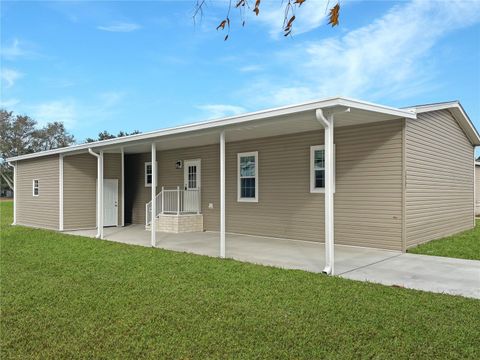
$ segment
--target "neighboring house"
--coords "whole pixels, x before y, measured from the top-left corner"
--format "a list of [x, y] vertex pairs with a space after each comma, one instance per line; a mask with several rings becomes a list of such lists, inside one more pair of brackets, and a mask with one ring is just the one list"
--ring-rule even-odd
[[328, 255], [333, 243], [404, 251], [417, 244], [474, 227], [474, 147], [480, 144], [479, 135], [458, 101], [400, 109], [344, 98], [322, 100], [235, 116], [227, 118], [26, 155], [8, 159], [15, 167], [15, 224], [60, 230], [98, 228], [98, 237], [102, 236], [104, 226], [122, 226], [129, 223], [145, 224], [151, 229], [152, 243], [155, 243], [155, 229], [166, 231], [220, 231], [221, 256], [224, 256], [225, 232], [325, 242]]
[[478, 158], [475, 164], [475, 204], [476, 202], [475, 212], [477, 216], [480, 216], [480, 162]]

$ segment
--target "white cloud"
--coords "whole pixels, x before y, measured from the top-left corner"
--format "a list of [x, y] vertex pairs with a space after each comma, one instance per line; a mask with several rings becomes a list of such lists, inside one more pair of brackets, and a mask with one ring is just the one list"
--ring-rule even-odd
[[244, 72], [252, 72], [261, 71], [263, 68], [263, 66], [254, 64], [250, 65], [246, 65], [239, 68], [239, 71]]
[[302, 42], [287, 51], [278, 54], [278, 62], [296, 65], [283, 74], [281, 78], [270, 78], [249, 86], [245, 93], [263, 94], [258, 100], [270, 105], [277, 105], [327, 96], [342, 95], [367, 98], [374, 100], [391, 95], [407, 97], [430, 90], [439, 85], [439, 79], [435, 77], [435, 57], [431, 55], [435, 46], [445, 35], [478, 22], [480, 18], [480, 2], [440, 1], [425, 1], [420, 0], [396, 6], [371, 24], [346, 33], [342, 36], [328, 38], [317, 41]]
[[197, 108], [203, 111], [206, 118], [211, 119], [215, 119], [224, 117], [229, 116], [237, 115], [246, 112], [246, 110], [244, 107], [231, 105], [221, 104], [208, 104], [197, 106]]
[[6, 89], [12, 87], [19, 78], [23, 77], [23, 74], [13, 69], [7, 68], [1, 68], [0, 73], [0, 77], [2, 81], [2, 85], [3, 83]]
[[56, 121], [64, 123], [66, 127], [71, 127], [76, 122], [78, 113], [77, 106], [73, 100], [58, 100], [56, 101], [52, 101], [39, 104], [32, 107], [32, 116], [41, 126], [47, 123]]
[[9, 99], [1, 99], [0, 102], [0, 108], [9, 110], [11, 108], [20, 103], [20, 100], [13, 98]]
[[59, 121], [64, 123], [67, 128], [77, 128], [80, 126], [86, 126], [94, 122], [105, 121], [112, 118], [113, 114], [117, 111], [118, 107], [125, 95], [123, 92], [110, 91], [98, 94], [87, 104], [78, 101], [72, 98], [61, 99], [39, 103], [22, 107], [23, 112], [30, 114], [40, 125], [44, 125], [49, 122]]
[[14, 38], [16, 39], [13, 39], [10, 45], [2, 46], [1, 49], [1, 56], [7, 59], [15, 59], [15, 58], [23, 56], [27, 54], [27, 51], [22, 48], [21, 48], [19, 39]]
[[140, 25], [133, 23], [120, 22], [109, 25], [101, 26], [96, 27], [98, 28], [97, 29], [110, 32], [131, 32], [140, 29], [141, 27]]

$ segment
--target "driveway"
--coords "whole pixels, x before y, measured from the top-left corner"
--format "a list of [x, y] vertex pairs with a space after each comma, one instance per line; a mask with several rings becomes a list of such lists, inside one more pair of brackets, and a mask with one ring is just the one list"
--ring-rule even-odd
[[480, 261], [412, 254], [400, 254], [400, 255], [390, 258], [345, 272], [339, 275], [342, 277], [354, 280], [366, 281], [388, 285], [394, 285], [409, 288], [433, 292], [465, 296], [480, 299]]

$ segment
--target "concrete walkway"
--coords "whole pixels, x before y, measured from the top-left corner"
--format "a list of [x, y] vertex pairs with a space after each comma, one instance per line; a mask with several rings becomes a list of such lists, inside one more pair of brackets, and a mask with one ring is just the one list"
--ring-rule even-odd
[[[399, 286], [420, 290], [466, 296], [480, 299], [480, 261], [466, 260], [410, 254], [378, 249], [335, 245], [335, 274], [345, 278]], [[314, 272], [321, 272], [324, 267], [324, 244], [304, 241], [232, 234], [226, 234], [226, 256], [241, 261], [290, 269], [297, 269]], [[157, 237], [157, 247], [172, 250], [216, 257], [219, 253], [219, 234], [214, 232], [171, 234], [158, 232]], [[141, 225], [131, 225], [124, 228], [104, 228], [105, 240], [150, 247], [150, 233]], [[96, 230], [80, 230], [67, 232], [74, 235], [95, 237]]]

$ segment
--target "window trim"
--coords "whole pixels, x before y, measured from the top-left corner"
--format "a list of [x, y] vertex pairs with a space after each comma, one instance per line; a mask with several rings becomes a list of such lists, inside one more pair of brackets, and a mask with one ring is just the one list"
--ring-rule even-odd
[[[147, 182], [147, 166], [152, 165], [152, 164], [151, 160], [150, 162], [145, 162], [144, 169], [144, 179], [145, 187], [150, 187], [153, 185], [148, 183]], [[156, 162], [157, 166], [157, 170], [158, 168], [158, 162]], [[153, 177], [153, 174], [152, 175]], [[153, 178], [152, 179], [153, 181]]]
[[[259, 192], [258, 171], [258, 151], [254, 151], [252, 152], [247, 152], [237, 153], [237, 202], [253, 202], [258, 203]], [[255, 158], [255, 198], [247, 198], [241, 197], [241, 188], [240, 165], [240, 161], [241, 157], [246, 157], [249, 156], [254, 156]]]
[[[319, 188], [315, 187], [315, 182], [314, 161], [314, 155], [315, 151], [320, 150], [325, 150], [325, 145], [315, 145], [310, 147], [310, 193], [325, 193], [325, 188]], [[333, 154], [333, 191], [335, 194], [336, 188], [336, 156], [335, 151], [336, 147], [334, 143]]]
[[[32, 196], [37, 197], [39, 196], [39, 179], [33, 179], [32, 184]], [[37, 189], [37, 194], [35, 194], [35, 189]], [[35, 182], [37, 182], [37, 184], [35, 187]]]

